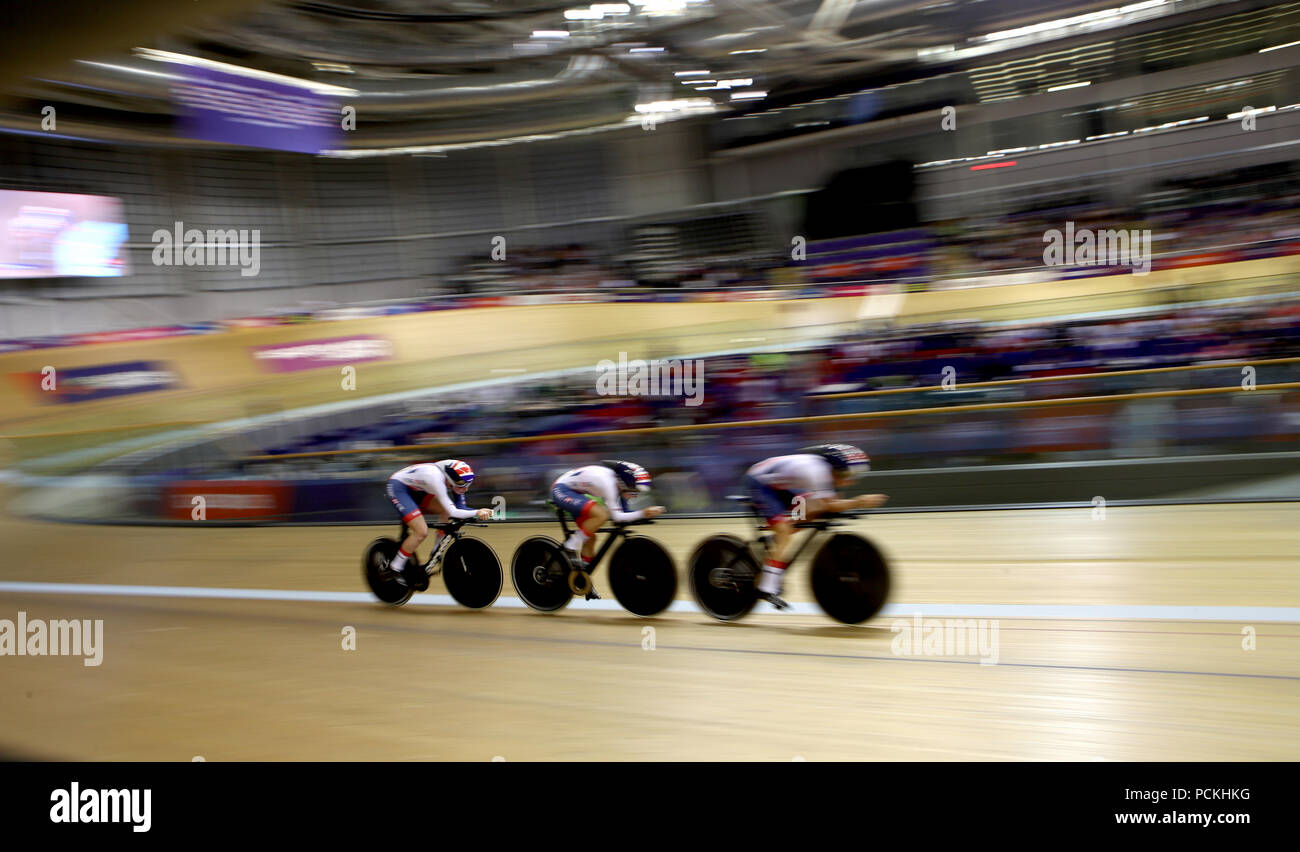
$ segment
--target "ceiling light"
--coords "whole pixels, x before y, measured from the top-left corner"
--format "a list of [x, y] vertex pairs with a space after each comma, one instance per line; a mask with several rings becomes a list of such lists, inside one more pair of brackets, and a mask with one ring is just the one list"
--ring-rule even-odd
[[1116, 23], [1130, 14], [1155, 8], [1165, 4], [1167, 0], [1146, 0], [1142, 2], [1097, 11], [1067, 18], [1055, 19], [1009, 30], [984, 34], [979, 39], [985, 41], [996, 41], [1063, 28]]
[[312, 62], [313, 67], [321, 71], [337, 73], [346, 73], [351, 74], [356, 72], [347, 64], [328, 62]]
[[1250, 111], [1245, 110], [1227, 115], [1227, 119], [1239, 119], [1244, 117], [1249, 114], [1253, 115], [1273, 112], [1277, 109], [1275, 105], [1271, 105], [1267, 107], [1255, 108], [1246, 108]]
[[635, 106], [635, 111], [639, 113], [659, 113], [705, 111], [713, 111], [715, 104], [710, 98], [684, 98], [680, 99], [640, 103]]
[[1060, 85], [1046, 89], [1047, 92], [1053, 92], [1070, 89], [1091, 86], [1090, 80], [1082, 82]]
[[1224, 90], [1230, 88], [1238, 87], [1252, 83], [1253, 79], [1245, 79], [1226, 84], [1209, 87], [1204, 90], [1207, 92], [1211, 92]]
[[661, 14], [681, 14], [685, 9], [685, 2], [681, 0], [632, 0], [633, 4], [639, 6], [642, 14], [654, 15]]
[[137, 47], [132, 50], [134, 54], [143, 58], [170, 63], [202, 67], [230, 74], [309, 89], [321, 94], [340, 95], [357, 95], [356, 90], [263, 71], [211, 60], [200, 57], [148, 48]]

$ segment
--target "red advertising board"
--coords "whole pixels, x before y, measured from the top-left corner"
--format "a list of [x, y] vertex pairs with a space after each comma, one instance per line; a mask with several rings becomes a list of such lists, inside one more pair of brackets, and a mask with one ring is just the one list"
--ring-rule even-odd
[[170, 483], [165, 489], [162, 516], [176, 520], [282, 520], [291, 508], [292, 486], [284, 482], [269, 480], [239, 480], [235, 481], [182, 481]]

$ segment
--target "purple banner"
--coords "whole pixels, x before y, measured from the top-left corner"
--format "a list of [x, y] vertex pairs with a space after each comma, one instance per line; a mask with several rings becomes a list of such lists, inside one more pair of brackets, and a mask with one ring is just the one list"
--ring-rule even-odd
[[264, 148], [309, 153], [340, 147], [341, 115], [337, 99], [306, 88], [188, 65], [172, 64], [180, 79], [173, 84], [173, 96], [180, 107], [178, 131], [186, 137]]
[[48, 376], [43, 373], [30, 373], [23, 376], [29, 388], [42, 399], [58, 403], [74, 403], [91, 401], [109, 397], [172, 389], [179, 386], [179, 380], [174, 370], [164, 362], [136, 361], [99, 366], [71, 368], [54, 371]]
[[389, 359], [393, 356], [393, 347], [389, 341], [380, 337], [348, 337], [320, 340], [312, 340], [253, 347], [253, 357], [269, 372], [291, 372], [326, 367]]

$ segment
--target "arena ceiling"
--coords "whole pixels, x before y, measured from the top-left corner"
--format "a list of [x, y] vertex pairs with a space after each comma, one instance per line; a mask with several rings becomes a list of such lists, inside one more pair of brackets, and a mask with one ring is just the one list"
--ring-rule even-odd
[[[6, 96], [0, 127], [19, 130], [39, 125], [34, 106], [54, 102], [76, 132], [88, 137], [140, 143], [178, 142], [169, 131], [173, 110], [165, 67], [136, 49], [148, 48], [346, 88], [368, 128], [353, 143], [374, 150], [584, 132], [618, 126], [650, 110], [664, 120], [708, 113], [753, 111], [930, 77], [965, 73], [973, 99], [986, 100], [1031, 94], [1043, 80], [1066, 86], [1075, 75], [1101, 76], [1108, 67], [1141, 67], [1150, 54], [1175, 63], [1217, 44], [1223, 51], [1253, 52], [1296, 26], [1298, 4], [1219, 0], [1077, 0], [653, 0], [588, 4], [547, 0], [348, 0], [344, 2], [267, 2], [263, 0], [141, 0], [128, 4], [40, 0], [25, 17], [23, 3], [11, 3], [0, 81]], [[1098, 62], [1087, 49], [1100, 43], [1129, 46], [1130, 58], [1111, 47]]]

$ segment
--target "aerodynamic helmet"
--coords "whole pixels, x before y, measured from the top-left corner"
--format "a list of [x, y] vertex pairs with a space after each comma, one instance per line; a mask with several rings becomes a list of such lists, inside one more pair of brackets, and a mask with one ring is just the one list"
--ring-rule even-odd
[[474, 482], [475, 474], [471, 467], [465, 461], [449, 459], [438, 463], [450, 483], [456, 488], [467, 488]]
[[622, 490], [643, 493], [648, 493], [651, 489], [652, 479], [649, 473], [640, 465], [632, 462], [617, 460], [601, 460], [602, 464], [614, 471], [620, 483]]
[[856, 476], [870, 470], [870, 460], [866, 453], [857, 447], [845, 444], [829, 444], [804, 448], [798, 452], [806, 454], [817, 455], [828, 461], [836, 472], [848, 472]]

